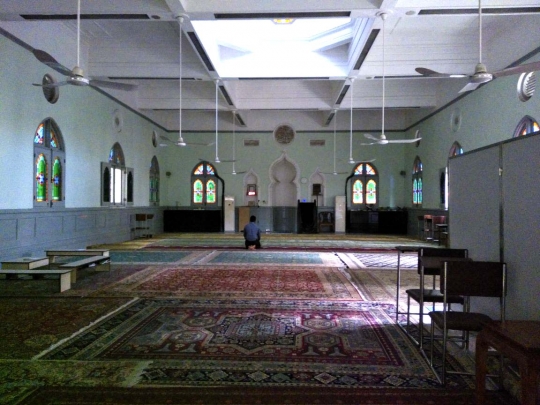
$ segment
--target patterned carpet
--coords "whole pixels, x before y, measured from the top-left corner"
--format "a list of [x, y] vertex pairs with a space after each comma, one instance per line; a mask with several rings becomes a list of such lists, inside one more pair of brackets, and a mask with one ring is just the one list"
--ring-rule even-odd
[[194, 266], [162, 267], [150, 266], [128, 277], [97, 290], [86, 292], [90, 296], [162, 297], [195, 298], [274, 298], [284, 299], [299, 298], [304, 299], [363, 300], [362, 296], [348, 278], [349, 274], [336, 267], [326, 267], [319, 265], [306, 266], [278, 265], [269, 266], [252, 265]]
[[179, 300], [141, 300], [79, 336], [41, 356], [42, 359], [87, 361], [104, 360], [153, 360], [143, 372], [139, 386], [202, 386], [231, 385], [261, 386], [394, 387], [437, 387], [438, 384], [432, 371], [416, 348], [391, 319], [394, 309], [392, 305], [374, 303], [277, 300], [240, 301], [206, 300], [193, 301]]
[[[263, 250], [251, 252], [242, 249], [242, 237], [237, 234], [167, 234], [150, 239], [138, 240], [106, 246], [111, 250], [111, 271], [97, 272], [91, 268], [80, 272], [71, 290], [58, 294], [56, 279], [2, 280], [0, 292], [4, 320], [0, 324], [0, 404], [141, 404], [154, 405], [179, 404], [293, 405], [376, 404], [457, 405], [474, 403], [474, 392], [469, 378], [451, 377], [446, 389], [441, 388], [426, 360], [395, 323], [396, 245], [418, 245], [419, 241], [401, 237], [354, 235], [263, 235]], [[401, 290], [417, 284], [417, 255], [401, 255]], [[514, 400], [503, 393], [491, 392], [488, 404], [515, 404]], [[463, 368], [457, 358], [450, 358], [452, 368]]]

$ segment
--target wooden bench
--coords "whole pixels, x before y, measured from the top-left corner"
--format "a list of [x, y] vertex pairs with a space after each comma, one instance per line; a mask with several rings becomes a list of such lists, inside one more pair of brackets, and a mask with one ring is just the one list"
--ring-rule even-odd
[[71, 278], [70, 274], [72, 273], [72, 269], [57, 270], [59, 269], [6, 269], [2, 268], [0, 271], [0, 274], [13, 275], [17, 275], [26, 274], [34, 276], [38, 275], [41, 276], [49, 274], [55, 274], [59, 275], [59, 282], [60, 292], [63, 292], [71, 288]]
[[75, 284], [77, 277], [77, 270], [89, 267], [96, 264], [96, 271], [110, 271], [110, 256], [90, 256], [82, 259], [64, 264], [59, 266], [60, 270], [69, 270], [71, 273], [71, 282]]
[[109, 257], [109, 249], [56, 249], [50, 250], [46, 250], [45, 253], [48, 259], [49, 259], [49, 263], [55, 263], [57, 257], [62, 256], [105, 256]]

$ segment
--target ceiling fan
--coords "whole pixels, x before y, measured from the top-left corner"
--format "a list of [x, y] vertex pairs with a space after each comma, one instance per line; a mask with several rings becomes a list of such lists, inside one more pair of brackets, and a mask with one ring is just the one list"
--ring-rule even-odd
[[371, 145], [376, 144], [385, 145], [391, 143], [413, 143], [418, 141], [422, 138], [408, 139], [388, 140], [385, 134], [385, 22], [387, 17], [387, 13], [381, 13], [377, 15], [381, 17], [383, 23], [382, 36], [382, 128], [380, 136], [376, 136], [369, 134], [365, 133], [364, 136], [368, 139], [374, 141], [369, 143], [364, 143], [361, 145]]
[[32, 84], [35, 86], [51, 88], [66, 85], [85, 86], [109, 88], [113, 89], [130, 91], [137, 89], [136, 85], [94, 79], [84, 76], [83, 68], [80, 68], [80, 0], [78, 0], [77, 17], [77, 65], [71, 70], [65, 67], [61, 64], [52, 56], [43, 50], [35, 49], [32, 51], [35, 57], [41, 62], [67, 77], [65, 81], [43, 84]]
[[535, 71], [540, 70], [540, 61], [529, 63], [508, 68], [498, 71], [488, 72], [486, 67], [482, 62], [482, 13], [481, 0], [479, 0], [479, 16], [478, 20], [479, 30], [479, 61], [475, 68], [475, 72], [471, 75], [457, 74], [449, 74], [441, 73], [425, 68], [419, 67], [415, 69], [420, 74], [427, 77], [441, 77], [445, 78], [452, 77], [469, 77], [469, 83], [458, 92], [461, 93], [474, 90], [482, 84], [489, 82], [494, 78]]
[[[210, 146], [214, 143], [207, 143], [187, 142], [183, 139], [182, 134], [182, 37], [183, 33], [182, 28], [182, 24], [186, 15], [179, 15], [175, 17], [179, 23], [179, 136], [177, 141], [174, 141], [163, 135], [160, 136], [160, 139], [173, 144], [177, 146], [184, 147], [189, 145], [200, 146]], [[160, 144], [160, 146], [168, 146], [165, 144]]]

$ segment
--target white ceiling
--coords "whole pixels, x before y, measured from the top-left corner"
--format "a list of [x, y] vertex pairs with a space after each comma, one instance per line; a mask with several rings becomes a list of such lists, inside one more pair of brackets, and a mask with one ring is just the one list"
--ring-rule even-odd
[[[170, 131], [179, 128], [179, 26], [176, 17], [184, 13], [182, 44], [182, 130], [212, 130], [216, 101], [216, 79], [219, 87], [218, 106], [221, 115], [237, 109], [248, 130], [271, 130], [280, 122], [294, 120], [293, 115], [304, 117], [303, 128], [315, 130], [330, 129], [328, 118], [333, 110], [343, 110], [347, 115], [352, 107], [350, 88], [340, 102], [339, 97], [354, 79], [352, 106], [356, 115], [363, 117], [363, 130], [380, 128], [383, 62], [382, 31], [377, 35], [371, 48], [365, 46], [371, 34], [382, 28], [381, 11], [388, 15], [385, 25], [385, 102], [389, 129], [402, 129], [455, 98], [468, 79], [439, 79], [422, 77], [414, 71], [416, 67], [425, 67], [442, 72], [472, 74], [479, 58], [478, 43], [478, 4], [476, 0], [304, 0], [300, 1], [282, 0], [256, 1], [241, 0], [81, 0], [81, 64], [87, 76], [139, 85], [136, 91], [104, 90]], [[69, 70], [76, 64], [77, 0], [0, 0], [0, 27], [32, 48], [45, 50]], [[540, 47], [540, 0], [483, 0], [483, 61], [490, 71], [504, 69]], [[236, 43], [227, 25], [251, 24], [256, 21], [265, 22], [272, 16], [287, 17], [301, 12], [294, 24], [300, 25], [302, 18], [314, 18], [314, 13], [347, 15], [344, 26], [315, 38], [311, 44], [318, 52], [317, 58], [284, 53], [272, 48], [262, 55], [262, 70], [257, 72], [248, 64], [259, 51], [254, 49], [255, 32], [245, 29]], [[196, 35], [212, 65], [206, 63], [192, 40]], [[218, 24], [208, 33], [202, 33], [200, 26]], [[59, 15], [71, 15], [69, 19], [56, 19]], [[53, 72], [57, 80], [62, 80], [61, 74]], [[363, 56], [359, 69], [355, 66]]]

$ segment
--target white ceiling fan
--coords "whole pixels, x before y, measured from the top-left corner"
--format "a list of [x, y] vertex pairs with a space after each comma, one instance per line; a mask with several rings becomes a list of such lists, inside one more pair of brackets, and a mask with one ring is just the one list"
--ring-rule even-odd
[[364, 136], [368, 139], [374, 141], [369, 143], [363, 143], [363, 145], [371, 145], [376, 144], [385, 145], [391, 143], [413, 143], [418, 141], [422, 138], [408, 139], [388, 140], [385, 134], [385, 22], [387, 17], [387, 13], [379, 13], [378, 16], [380, 16], [382, 20], [383, 27], [382, 32], [382, 126], [381, 135], [377, 137], [373, 135], [365, 133]]
[[[182, 14], [175, 16], [179, 23], [179, 136], [177, 141], [174, 141], [163, 135], [160, 136], [160, 139], [180, 147], [184, 147], [189, 145], [202, 146], [210, 146], [214, 143], [207, 143], [185, 142], [182, 136], [182, 37], [183, 33], [182, 26], [184, 20], [187, 16]], [[160, 146], [167, 146], [167, 144], [160, 144]]]
[[35, 86], [51, 88], [66, 85], [84, 86], [109, 88], [113, 89], [130, 91], [137, 89], [136, 85], [94, 79], [84, 76], [83, 70], [80, 66], [80, 0], [78, 0], [77, 11], [77, 65], [71, 70], [65, 67], [49, 54], [43, 50], [35, 49], [32, 51], [35, 57], [41, 62], [67, 77], [65, 81], [42, 84], [32, 84]]
[[498, 71], [488, 72], [486, 67], [482, 62], [482, 11], [481, 0], [479, 0], [478, 14], [479, 38], [479, 61], [475, 68], [475, 72], [471, 75], [461, 74], [450, 74], [440, 73], [430, 69], [419, 67], [415, 69], [420, 74], [427, 77], [440, 77], [444, 78], [461, 77], [469, 77], [469, 83], [458, 92], [461, 93], [474, 90], [479, 86], [490, 81], [494, 78], [535, 71], [540, 70], [540, 61], [529, 63], [508, 68]]

